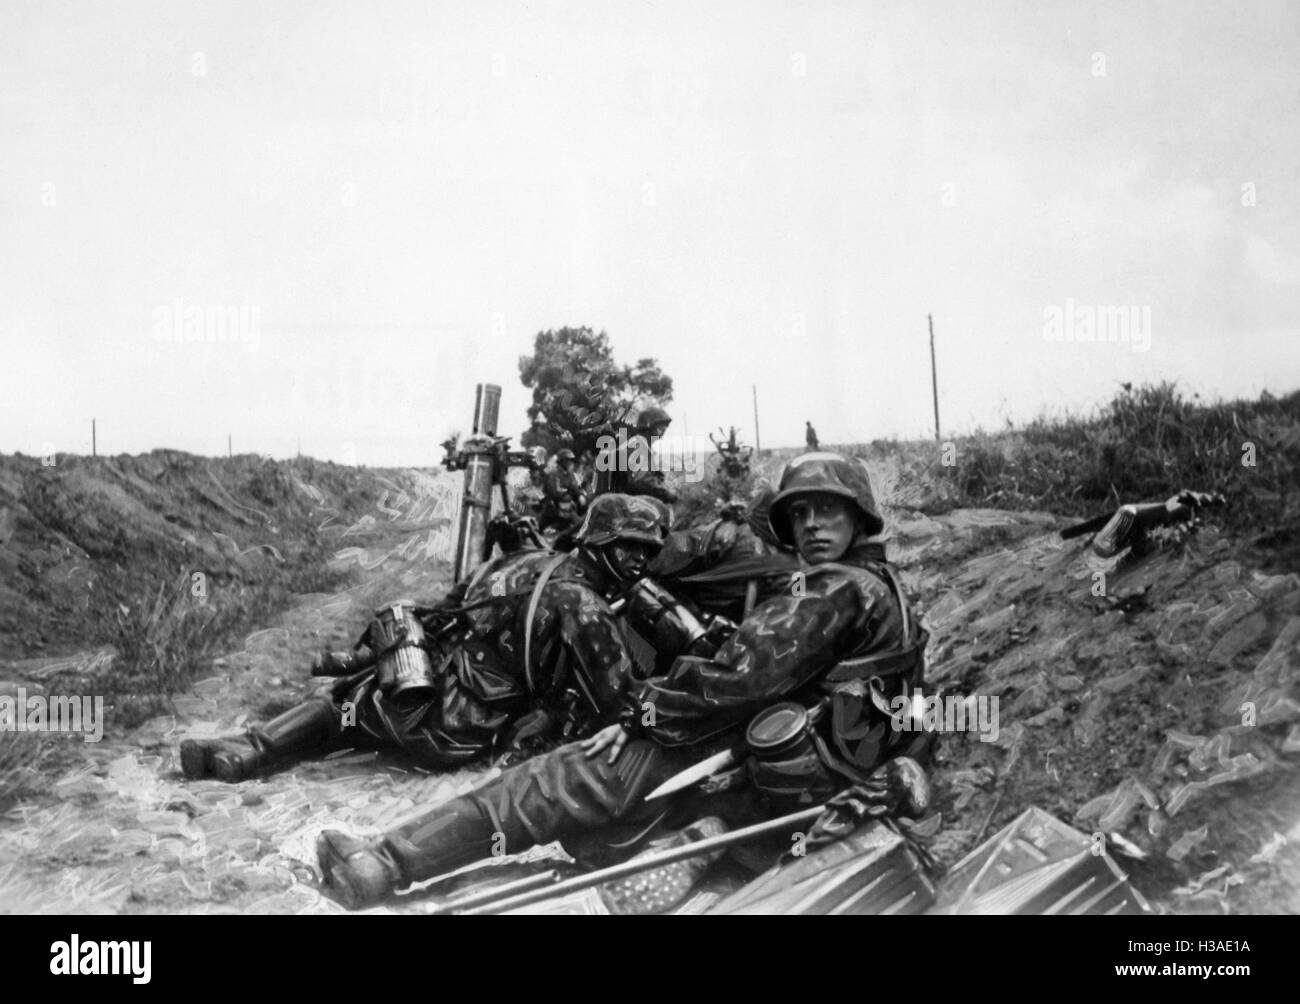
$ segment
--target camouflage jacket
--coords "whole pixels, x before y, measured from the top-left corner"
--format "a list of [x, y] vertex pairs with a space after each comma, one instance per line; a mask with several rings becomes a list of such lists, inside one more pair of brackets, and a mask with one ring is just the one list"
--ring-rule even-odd
[[[615, 716], [635, 668], [622, 623], [606, 602], [604, 577], [579, 551], [560, 556], [551, 551], [527, 550], [500, 557], [481, 567], [452, 605], [466, 607], [470, 628], [446, 640], [435, 655], [443, 682], [437, 729], [456, 743], [489, 745], [522, 716], [531, 712], [537, 730], [549, 729], [568, 717], [568, 734], [588, 732]], [[532, 644], [526, 643], [530, 608], [539, 577], [554, 564], [532, 611]]]
[[[808, 705], [827, 698], [831, 707], [826, 731], [841, 756], [868, 770], [891, 742], [888, 718], [871, 704], [862, 675], [836, 669], [844, 660], [906, 652], [907, 672], [885, 677], [889, 696], [919, 681], [925, 633], [911, 617], [911, 638], [904, 638], [903, 598], [890, 586], [881, 544], [857, 545], [840, 563], [805, 567], [787, 591], [761, 602], [712, 659], [680, 656], [666, 674], [633, 684], [621, 720], [663, 746], [691, 745], [746, 722], [767, 705], [783, 700], [800, 700]], [[874, 667], [866, 676], [882, 671]]]
[[547, 473], [544, 482], [545, 503], [544, 510], [550, 512], [571, 514], [580, 510], [585, 502], [585, 493], [578, 474], [558, 468]]
[[598, 493], [618, 492], [623, 494], [649, 496], [669, 504], [677, 501], [677, 494], [666, 485], [664, 471], [649, 469], [654, 455], [652, 445], [646, 437], [638, 432], [627, 436], [625, 444], [612, 451], [611, 456], [597, 458], [600, 463], [612, 466], [609, 470], [598, 470], [596, 481]]
[[536, 517], [542, 513], [546, 500], [544, 488], [530, 483], [513, 491], [514, 508], [521, 515]]
[[666, 584], [680, 598], [689, 600], [704, 610], [738, 620], [742, 617], [750, 584], [754, 583], [756, 599], [764, 599], [789, 586], [791, 573], [799, 568], [799, 560], [790, 552], [760, 535], [749, 524], [727, 519], [720, 519], [704, 525], [670, 533], [663, 548], [649, 564], [646, 574]]

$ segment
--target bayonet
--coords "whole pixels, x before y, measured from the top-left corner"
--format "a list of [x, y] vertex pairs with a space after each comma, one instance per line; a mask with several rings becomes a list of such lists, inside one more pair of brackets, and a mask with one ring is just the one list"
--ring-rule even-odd
[[684, 789], [698, 782], [709, 778], [736, 764], [740, 760], [736, 750], [728, 749], [707, 758], [675, 775], [656, 788], [645, 797], [646, 802], [654, 801]]

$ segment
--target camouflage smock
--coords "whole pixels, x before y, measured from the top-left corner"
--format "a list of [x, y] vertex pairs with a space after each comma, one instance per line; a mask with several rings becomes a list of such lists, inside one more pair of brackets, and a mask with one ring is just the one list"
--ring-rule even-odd
[[834, 681], [827, 678], [842, 660], [914, 650], [913, 664], [908, 673], [887, 678], [885, 696], [892, 697], [920, 679], [920, 651], [924, 645], [924, 632], [912, 617], [911, 638], [904, 638], [902, 604], [908, 602], [889, 585], [881, 544], [858, 544], [838, 563], [804, 567], [785, 592], [760, 603], [712, 659], [681, 655], [666, 674], [634, 683], [621, 718], [630, 729], [668, 747], [693, 745], [732, 727], [745, 724], [756, 712], [780, 700], [800, 700], [807, 704], [829, 697], [831, 712], [824, 725], [829, 746], [858, 770], [868, 770], [895, 749], [898, 735], [888, 728], [888, 718], [871, 704], [862, 681]]
[[[474, 760], [498, 746], [529, 740], [558, 739], [566, 716], [570, 719], [562, 734], [571, 738], [593, 730], [616, 713], [635, 667], [622, 625], [605, 600], [603, 575], [578, 552], [560, 556], [550, 551], [530, 550], [503, 556], [481, 567], [456, 603], [469, 609], [470, 628], [442, 641], [432, 654], [439, 679], [440, 693], [415, 705], [388, 701], [371, 678], [347, 695], [357, 712], [355, 725], [381, 744], [395, 743], [419, 759], [437, 766], [450, 766]], [[531, 689], [524, 657], [529, 606], [540, 574], [553, 565], [533, 612]], [[524, 736], [518, 731], [525, 718], [529, 724]]]

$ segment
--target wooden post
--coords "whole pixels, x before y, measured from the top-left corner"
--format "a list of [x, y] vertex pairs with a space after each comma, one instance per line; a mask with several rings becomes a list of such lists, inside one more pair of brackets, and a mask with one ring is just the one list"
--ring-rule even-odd
[[936, 443], [941, 440], [940, 429], [939, 410], [937, 392], [937, 369], [935, 355], [934, 333], [932, 315], [927, 315], [930, 337], [930, 350], [932, 366], [932, 386]]
[[231, 434], [228, 433], [228, 458], [233, 458], [232, 438]]
[[759, 421], [757, 401], [756, 384], [752, 384], [753, 400], [753, 404], [755, 424], [755, 456], [761, 455], [761, 442], [759, 428]]
[[92, 418], [92, 458], [97, 457], [97, 436], [96, 419]]

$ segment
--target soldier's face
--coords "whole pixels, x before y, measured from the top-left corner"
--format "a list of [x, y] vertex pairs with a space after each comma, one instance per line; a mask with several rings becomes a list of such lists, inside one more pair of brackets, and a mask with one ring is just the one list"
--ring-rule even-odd
[[830, 493], [813, 493], [793, 499], [788, 505], [787, 513], [799, 553], [810, 564], [838, 561], [848, 549], [857, 531], [858, 526], [856, 509], [846, 500]]
[[629, 581], [642, 577], [653, 550], [646, 544], [640, 541], [618, 540], [608, 545], [607, 553], [611, 566], [622, 579]]

